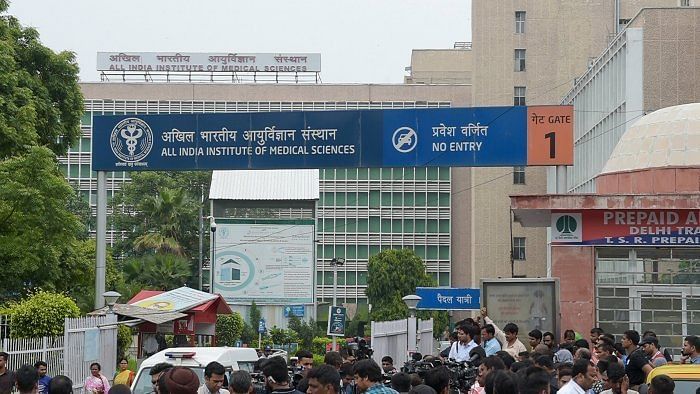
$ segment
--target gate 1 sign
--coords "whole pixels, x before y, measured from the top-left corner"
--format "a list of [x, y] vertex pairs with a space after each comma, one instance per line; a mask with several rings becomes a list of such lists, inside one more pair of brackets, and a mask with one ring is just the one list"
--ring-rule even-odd
[[94, 116], [92, 166], [95, 171], [259, 169], [350, 167], [441, 166], [464, 167], [483, 166], [571, 165], [573, 156], [572, 106], [548, 106], [544, 107], [501, 107], [298, 112]]

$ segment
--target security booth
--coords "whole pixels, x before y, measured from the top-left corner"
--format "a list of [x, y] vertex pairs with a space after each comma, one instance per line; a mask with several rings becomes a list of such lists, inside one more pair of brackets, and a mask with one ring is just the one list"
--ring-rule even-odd
[[[218, 314], [232, 314], [231, 310], [223, 298], [218, 294], [210, 294], [186, 287], [182, 287], [177, 289], [166, 291], [142, 290], [125, 304], [117, 304], [113, 306], [112, 312], [119, 316], [119, 321], [135, 328], [138, 332], [138, 359], [145, 358], [169, 347], [198, 346], [212, 346], [216, 345], [215, 327]], [[106, 307], [91, 313], [96, 315], [110, 313]], [[172, 340], [168, 342], [168, 336], [172, 336]]]

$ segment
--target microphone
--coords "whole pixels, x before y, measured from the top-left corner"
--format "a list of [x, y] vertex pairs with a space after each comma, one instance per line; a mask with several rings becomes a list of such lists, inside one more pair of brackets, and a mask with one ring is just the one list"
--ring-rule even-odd
[[486, 354], [484, 348], [480, 346], [477, 346], [470, 351], [469, 354], [470, 357], [468, 361], [476, 366], [480, 364], [482, 360], [486, 358]]

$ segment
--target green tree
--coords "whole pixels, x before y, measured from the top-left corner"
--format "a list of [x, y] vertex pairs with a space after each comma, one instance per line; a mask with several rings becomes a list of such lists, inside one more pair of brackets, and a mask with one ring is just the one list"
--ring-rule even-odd
[[[188, 260], [184, 257], [173, 254], [148, 254], [148, 255], [130, 258], [121, 264], [121, 271], [124, 276], [125, 282], [131, 284], [137, 284], [136, 288], [144, 288], [156, 290], [169, 290], [183, 286], [191, 279], [191, 272]], [[127, 293], [131, 294], [131, 287], [127, 286]]]
[[121, 358], [127, 357], [128, 350], [132, 343], [133, 339], [133, 334], [131, 328], [123, 324], [119, 324], [117, 334], [117, 359], [115, 362], [119, 362]]
[[218, 315], [215, 329], [216, 331], [217, 341], [219, 346], [234, 346], [236, 341], [240, 339], [244, 326], [244, 320], [238, 312], [234, 312], [229, 315]]
[[[373, 306], [370, 316], [372, 320], [380, 321], [404, 319], [410, 314], [402, 298], [407, 295], [415, 294], [416, 287], [433, 287], [437, 285], [436, 280], [427, 274], [424, 262], [411, 249], [403, 249], [399, 250], [389, 249], [370, 257], [368, 265], [368, 280], [366, 292], [369, 303]], [[419, 312], [417, 316], [424, 319], [434, 317], [434, 335], [440, 335], [450, 320], [446, 312]]]
[[245, 323], [241, 339], [245, 343], [251, 344], [255, 343], [255, 346], [257, 346], [258, 332], [258, 323], [261, 317], [261, 313], [255, 302], [253, 301], [249, 309], [248, 314], [248, 322]]
[[11, 315], [10, 331], [13, 338], [31, 338], [47, 336], [55, 336], [62, 335], [64, 331], [64, 319], [78, 317], [80, 312], [78, 307], [74, 301], [69, 297], [63, 294], [39, 290], [32, 294], [27, 298], [20, 301], [11, 303], [5, 308], [4, 313]]
[[79, 124], [83, 109], [83, 98], [78, 83], [78, 66], [74, 54], [70, 52], [56, 53], [41, 44], [38, 33], [35, 29], [23, 27], [15, 17], [5, 14], [8, 8], [8, 1], [0, 0], [0, 159], [27, 153], [35, 146], [45, 146], [56, 154], [65, 154], [68, 148], [76, 141], [80, 134]]
[[313, 345], [313, 339], [318, 336], [322, 336], [325, 334], [317, 325], [312, 318], [308, 323], [295, 316], [289, 318], [288, 326], [289, 330], [293, 331], [296, 333], [299, 343], [300, 349], [311, 349]]

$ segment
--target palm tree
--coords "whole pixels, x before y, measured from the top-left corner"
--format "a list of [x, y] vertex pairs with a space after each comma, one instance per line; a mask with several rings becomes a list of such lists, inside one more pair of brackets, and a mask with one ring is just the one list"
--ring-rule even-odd
[[143, 260], [144, 271], [142, 281], [147, 286], [162, 290], [170, 290], [185, 285], [191, 276], [191, 271], [187, 258], [172, 254], [152, 254], [144, 257]]
[[191, 202], [185, 191], [181, 189], [175, 189], [163, 188], [156, 196], [148, 197], [137, 207], [144, 215], [144, 227], [148, 231], [134, 240], [134, 249], [139, 252], [150, 251], [161, 253], [171, 253], [181, 256], [185, 254], [181, 241], [183, 237], [182, 230], [184, 222], [187, 218], [185, 214], [187, 207]]

